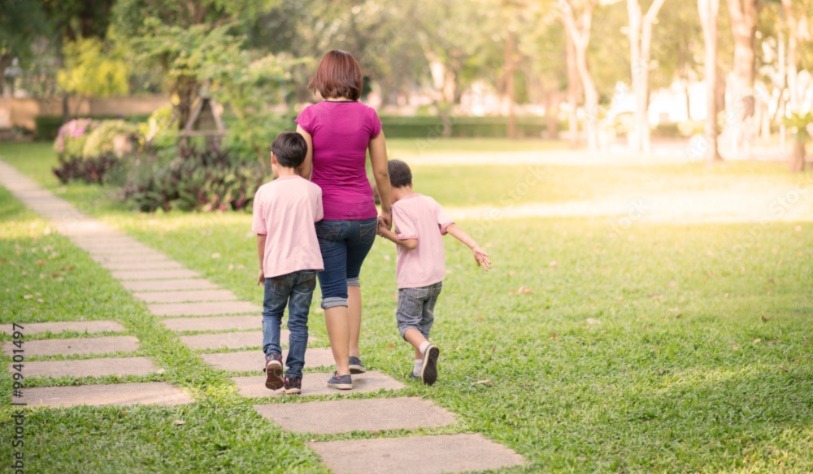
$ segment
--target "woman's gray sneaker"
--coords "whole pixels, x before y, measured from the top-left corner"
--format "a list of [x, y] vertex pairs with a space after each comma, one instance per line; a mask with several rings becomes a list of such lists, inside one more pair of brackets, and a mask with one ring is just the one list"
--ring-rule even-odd
[[439, 355], [439, 348], [434, 345], [429, 345], [424, 353], [423, 365], [421, 374], [421, 378], [424, 384], [429, 385], [434, 384], [437, 378], [437, 362]]
[[341, 375], [341, 376], [334, 372], [333, 376], [328, 380], [327, 387], [342, 390], [349, 390], [353, 388], [352, 383], [351, 374]]
[[351, 374], [361, 374], [366, 372], [366, 368], [361, 361], [359, 357], [349, 356], [349, 368]]

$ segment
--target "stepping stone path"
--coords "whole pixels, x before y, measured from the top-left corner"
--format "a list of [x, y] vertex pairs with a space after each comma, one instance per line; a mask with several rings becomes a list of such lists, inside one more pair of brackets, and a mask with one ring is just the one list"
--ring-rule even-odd
[[465, 472], [503, 468], [525, 464], [523, 458], [513, 451], [478, 434], [457, 434], [458, 435], [422, 436], [399, 438], [384, 438], [364, 440], [351, 440], [309, 443], [310, 447], [320, 455], [326, 465], [336, 474], [351, 473], [383, 473], [428, 474], [454, 472]]
[[[74, 377], [148, 375], [159, 371], [149, 358], [142, 357], [128, 357], [126, 358], [109, 358], [78, 360], [38, 361], [26, 362], [24, 368], [26, 377], [55, 377], [70, 376]], [[12, 371], [12, 362], [9, 366], [9, 370]]]
[[[90, 333], [109, 332], [125, 332], [125, 328], [120, 323], [113, 321], [72, 321], [70, 322], [56, 322], [34, 323], [23, 324], [23, 330], [25, 335], [35, 334], [39, 334], [48, 332], [53, 333], [68, 332]], [[11, 335], [13, 332], [13, 325], [9, 324], [0, 325], [0, 327], [5, 334]]]
[[[25, 341], [24, 348], [26, 357], [35, 356], [79, 355], [96, 354], [121, 353], [133, 352], [138, 349], [138, 339], [132, 336], [111, 336], [109, 337], [32, 340]], [[15, 348], [12, 342], [5, 342], [4, 347], [6, 355], [11, 355]]]
[[[174, 332], [206, 331], [206, 334], [179, 334], [180, 340], [190, 348], [201, 351], [258, 348], [250, 351], [199, 354], [204, 361], [217, 369], [232, 372], [256, 372], [256, 375], [232, 378], [240, 395], [249, 398], [279, 397], [282, 391], [266, 390], [261, 372], [263, 357], [258, 349], [262, 342], [260, 307], [254, 303], [238, 301], [235, 295], [159, 252], [115, 229], [82, 213], [0, 161], [0, 183], [25, 204], [51, 222], [59, 232], [85, 251], [137, 298], [144, 301], [153, 315], [164, 317], [163, 325]], [[475, 471], [522, 465], [526, 462], [515, 452], [478, 434], [440, 435], [311, 442], [309, 446], [319, 455], [327, 467], [337, 473], [422, 473]], [[257, 413], [293, 432], [329, 435], [354, 431], [376, 432], [399, 429], [406, 430], [447, 426], [456, 422], [453, 414], [427, 400], [416, 397], [372, 398], [255, 405]], [[80, 405], [177, 405], [195, 402], [184, 390], [162, 382], [132, 383], [28, 388], [23, 391], [23, 400], [32, 406], [65, 407]], [[94, 359], [25, 361], [26, 377], [142, 375], [161, 372], [147, 357], [119, 357]], [[138, 341], [134, 336], [117, 336], [25, 341], [26, 356], [104, 354], [138, 351]], [[354, 390], [345, 392], [325, 387], [331, 373], [307, 371], [303, 377], [302, 396], [339, 395], [402, 390], [404, 384], [382, 373], [371, 371], [353, 377]], [[126, 332], [126, 328], [112, 321], [75, 321], [71, 322], [24, 324], [26, 334], [72, 332], [83, 333]], [[309, 348], [306, 354], [306, 369], [333, 367], [333, 359], [329, 348]], [[10, 335], [11, 328], [3, 324], [2, 330]], [[283, 330], [282, 341], [287, 342], [288, 332]], [[10, 343], [5, 343], [6, 354], [11, 350]]]
[[[337, 395], [346, 396], [361, 393], [376, 392], [380, 390], [399, 390], [405, 387], [402, 383], [384, 374], [373, 371], [369, 371], [364, 374], [353, 377], [353, 390], [339, 391], [327, 387], [327, 382], [332, 373], [304, 373], [302, 381], [302, 394], [307, 396], [318, 395]], [[239, 393], [243, 396], [248, 398], [271, 397], [282, 396], [282, 391], [272, 391], [266, 388], [264, 384], [265, 378], [261, 376], [232, 377], [236, 385]]]
[[64, 387], [53, 387], [31, 388], [25, 389], [23, 400], [30, 406], [55, 408], [82, 405], [100, 406], [109, 405], [175, 405], [192, 403], [193, 399], [184, 392], [166, 383], [159, 382], [91, 385]]
[[[237, 352], [232, 352], [205, 354], [201, 356], [206, 363], [217, 369], [232, 372], [257, 372], [262, 369], [264, 358], [261, 352], [255, 351], [241, 351]], [[331, 367], [335, 363], [330, 348], [308, 348], [306, 352], [305, 361], [306, 368]], [[283, 352], [283, 361], [287, 357], [287, 353]]]
[[431, 402], [417, 397], [393, 398], [331, 401], [290, 404], [256, 405], [255, 409], [263, 416], [273, 421], [288, 430], [299, 433], [328, 434], [348, 433], [354, 431], [376, 431], [400, 429], [410, 429], [445, 426], [454, 422], [454, 416]]

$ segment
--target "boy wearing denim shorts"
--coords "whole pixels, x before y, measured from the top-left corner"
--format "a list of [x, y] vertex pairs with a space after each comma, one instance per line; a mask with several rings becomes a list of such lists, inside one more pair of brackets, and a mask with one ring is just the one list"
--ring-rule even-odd
[[437, 363], [440, 349], [428, 340], [434, 319], [434, 307], [442, 288], [442, 281], [445, 275], [445, 255], [442, 236], [448, 233], [466, 245], [472, 250], [476, 263], [487, 271], [491, 264], [489, 256], [468, 234], [455, 224], [433, 198], [412, 192], [412, 173], [407, 164], [399, 160], [392, 160], [387, 164], [391, 183], [392, 211], [395, 233], [380, 225], [378, 234], [397, 244], [396, 275], [398, 287], [398, 306], [396, 316], [400, 335], [415, 348], [415, 358], [411, 376], [422, 380], [424, 384], [431, 385], [437, 380]]
[[[322, 191], [318, 186], [299, 176], [297, 169], [304, 161], [308, 146], [301, 134], [285, 132], [278, 135], [271, 146], [271, 167], [276, 179], [261, 186], [256, 193], [253, 204], [253, 230], [257, 235], [257, 247], [260, 267], [257, 284], [264, 285], [263, 318], [263, 350], [265, 357], [266, 387], [272, 390], [283, 388], [285, 394], [301, 394], [302, 371], [308, 339], [308, 316], [316, 280], [316, 273], [324, 268], [314, 224], [323, 218]], [[283, 371], [280, 338], [281, 321], [286, 306], [288, 306], [289, 349], [286, 361], [287, 371]]]

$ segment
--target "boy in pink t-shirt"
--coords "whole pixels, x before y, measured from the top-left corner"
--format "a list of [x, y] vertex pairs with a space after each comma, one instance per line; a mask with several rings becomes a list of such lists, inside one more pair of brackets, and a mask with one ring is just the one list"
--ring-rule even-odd
[[453, 222], [436, 201], [430, 197], [414, 193], [412, 189], [412, 174], [407, 164], [399, 160], [391, 160], [388, 164], [391, 185], [392, 211], [395, 233], [383, 226], [379, 226], [379, 234], [397, 244], [396, 277], [399, 290], [396, 318], [401, 336], [415, 348], [415, 357], [411, 377], [420, 378], [426, 385], [432, 385], [437, 380], [437, 361], [440, 349], [428, 340], [434, 319], [434, 307], [442, 287], [442, 281], [445, 275], [445, 255], [442, 236], [448, 233], [468, 246], [472, 250], [476, 263], [487, 271], [491, 264], [489, 256], [469, 235]]
[[[279, 134], [272, 144], [271, 167], [277, 179], [261, 186], [256, 193], [253, 203], [253, 230], [257, 235], [257, 245], [260, 268], [257, 283], [264, 285], [263, 320], [263, 351], [265, 355], [266, 387], [275, 391], [284, 387], [286, 394], [300, 394], [302, 374], [308, 338], [308, 316], [316, 280], [316, 272], [324, 269], [314, 223], [323, 219], [322, 192], [320, 188], [297, 174], [297, 169], [304, 162], [308, 144], [300, 134], [287, 132]], [[286, 361], [287, 371], [283, 373], [280, 339], [281, 320], [286, 306], [288, 306], [289, 349]]]

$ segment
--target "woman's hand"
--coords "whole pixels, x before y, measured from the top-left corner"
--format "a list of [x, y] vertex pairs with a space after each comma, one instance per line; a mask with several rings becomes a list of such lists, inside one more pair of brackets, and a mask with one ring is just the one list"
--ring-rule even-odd
[[392, 219], [391, 212], [386, 212], [382, 211], [378, 217], [378, 222], [379, 226], [382, 226], [388, 230], [392, 229]]

